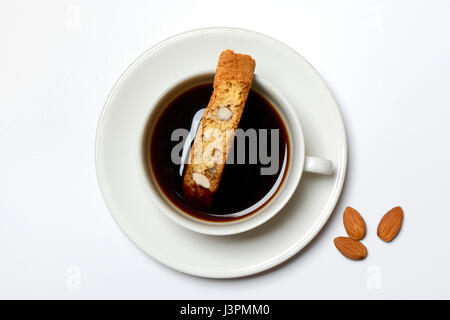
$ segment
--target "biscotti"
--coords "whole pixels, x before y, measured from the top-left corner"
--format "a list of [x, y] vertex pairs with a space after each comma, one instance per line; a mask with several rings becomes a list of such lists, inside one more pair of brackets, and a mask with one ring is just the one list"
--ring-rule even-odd
[[185, 198], [206, 206], [210, 205], [214, 194], [218, 189], [227, 158], [233, 143], [234, 133], [238, 127], [248, 94], [251, 88], [255, 66], [255, 61], [248, 55], [235, 53], [231, 50], [226, 50], [221, 53], [218, 62], [213, 87], [213, 92], [196, 134], [191, 150], [183, 181], [183, 190]]

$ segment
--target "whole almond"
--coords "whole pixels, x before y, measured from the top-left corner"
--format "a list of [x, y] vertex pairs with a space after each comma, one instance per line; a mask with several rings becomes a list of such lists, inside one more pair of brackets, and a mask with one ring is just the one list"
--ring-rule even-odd
[[361, 243], [360, 242], [350, 238], [346, 237], [338, 237], [334, 239], [334, 243], [337, 249], [346, 257], [353, 260], [360, 260], [364, 259], [367, 255], [367, 248]]
[[357, 210], [351, 207], [347, 207], [344, 212], [343, 216], [343, 220], [344, 226], [349, 237], [355, 240], [359, 240], [363, 239], [366, 233], [366, 225], [364, 220]]
[[401, 227], [403, 219], [403, 209], [399, 206], [395, 207], [386, 213], [382, 218], [378, 226], [377, 230], [377, 234], [380, 239], [386, 242], [389, 242], [395, 238], [399, 231]]

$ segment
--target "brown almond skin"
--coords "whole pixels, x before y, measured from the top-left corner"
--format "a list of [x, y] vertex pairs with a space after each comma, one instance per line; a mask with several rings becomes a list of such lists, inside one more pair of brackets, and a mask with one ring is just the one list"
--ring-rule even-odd
[[367, 249], [363, 244], [358, 241], [355, 240], [348, 237], [338, 237], [334, 239], [334, 243], [336, 247], [341, 253], [341, 254], [350, 259], [355, 260], [360, 260], [364, 259], [367, 255]]
[[380, 239], [386, 242], [390, 242], [396, 237], [402, 225], [403, 219], [403, 209], [399, 206], [393, 208], [384, 215], [379, 223], [377, 230], [377, 234]]
[[345, 229], [349, 237], [355, 240], [360, 240], [364, 238], [366, 233], [366, 225], [364, 220], [357, 210], [351, 207], [347, 207], [344, 212], [343, 217], [343, 221]]

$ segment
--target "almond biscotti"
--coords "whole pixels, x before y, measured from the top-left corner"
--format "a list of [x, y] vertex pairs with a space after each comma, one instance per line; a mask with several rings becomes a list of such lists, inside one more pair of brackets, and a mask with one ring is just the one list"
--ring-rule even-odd
[[238, 127], [248, 94], [251, 88], [255, 66], [255, 61], [248, 55], [235, 53], [231, 50], [225, 50], [220, 55], [217, 66], [213, 85], [214, 89], [211, 98], [203, 116], [193, 143], [183, 181], [183, 190], [185, 198], [198, 204], [207, 206], [211, 203], [213, 195], [217, 191], [226, 162], [227, 157], [233, 144], [234, 132]]

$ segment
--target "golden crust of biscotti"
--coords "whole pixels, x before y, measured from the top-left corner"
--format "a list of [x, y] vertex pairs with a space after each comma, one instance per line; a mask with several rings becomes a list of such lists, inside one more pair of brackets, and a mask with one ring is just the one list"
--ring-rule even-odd
[[[255, 61], [248, 55], [234, 53], [232, 50], [225, 50], [220, 55], [214, 80], [214, 90], [204, 114], [193, 143], [183, 181], [183, 190], [185, 198], [194, 202], [198, 205], [208, 206], [212, 202], [212, 197], [218, 188], [228, 154], [232, 146], [235, 131], [238, 127], [239, 123], [252, 82], [255, 65]], [[208, 187], [199, 185], [193, 178], [194, 172], [206, 177], [209, 183]], [[225, 108], [226, 114], [232, 114], [225, 120], [219, 116], [219, 111]]]
[[231, 50], [224, 50], [221, 54], [219, 58], [216, 70], [214, 81], [214, 87], [219, 86], [224, 82], [235, 80], [235, 81], [243, 84], [248, 87], [251, 87], [255, 66], [255, 62], [251, 56], [243, 54], [235, 53]]

